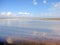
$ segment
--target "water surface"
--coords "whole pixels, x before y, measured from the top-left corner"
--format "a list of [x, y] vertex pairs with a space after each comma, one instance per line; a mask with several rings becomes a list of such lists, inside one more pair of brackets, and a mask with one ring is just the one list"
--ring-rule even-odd
[[12, 20], [8, 19], [0, 19], [0, 37], [12, 37], [10, 36], [17, 37], [31, 37], [36, 38], [34, 37], [39, 38], [43, 37], [52, 38], [60, 38], [60, 21], [54, 20], [22, 20], [16, 19], [18, 20], [14, 20], [10, 19]]

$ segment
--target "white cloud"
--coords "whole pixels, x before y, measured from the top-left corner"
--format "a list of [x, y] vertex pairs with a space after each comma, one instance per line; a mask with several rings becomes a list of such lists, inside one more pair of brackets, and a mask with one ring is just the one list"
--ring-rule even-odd
[[52, 11], [55, 10], [59, 10], [60, 8], [60, 2], [54, 2], [56, 3], [51, 3], [51, 7], [47, 10], [51, 11], [52, 9]]
[[28, 12], [18, 12], [18, 15], [21, 17], [27, 17], [32, 16], [32, 14]]
[[34, 5], [37, 5], [37, 2], [34, 2]]
[[1, 12], [1, 15], [0, 16], [5, 17], [13, 17], [17, 15], [11, 12]]
[[29, 15], [31, 13], [25, 12], [18, 12], [18, 14], [20, 14]]
[[32, 13], [26, 12], [20, 12], [16, 13], [10, 12], [1, 12], [0, 16], [1, 15], [3, 17], [19, 17], [17, 16], [24, 17], [32, 17], [34, 15]]
[[39, 17], [48, 18], [46, 17], [52, 18], [56, 16], [57, 15], [55, 15], [50, 12], [44, 12], [46, 13], [41, 13], [41, 16]]
[[26, 12], [23, 14], [29, 14], [27, 15], [31, 14]]
[[7, 16], [8, 16], [12, 15], [12, 12], [7, 12]]
[[46, 4], [48, 2], [45, 0], [43, 0], [43, 3]]
[[36, 5], [37, 5], [37, 1], [35, 0], [33, 0], [33, 4]]
[[53, 3], [53, 6], [57, 8], [60, 8], [60, 2], [56, 2], [58, 3]]
[[22, 12], [18, 12], [18, 14], [25, 14]]
[[6, 13], [5, 12], [1, 12], [1, 15], [5, 15]]
[[[60, 18], [60, 2], [53, 2], [53, 3], [51, 3], [51, 7], [47, 9], [47, 12], [46, 13], [45, 12], [43, 16], [45, 16], [45, 17], [52, 17], [53, 18], [54, 17]], [[47, 13], [47, 14], [46, 14]]]

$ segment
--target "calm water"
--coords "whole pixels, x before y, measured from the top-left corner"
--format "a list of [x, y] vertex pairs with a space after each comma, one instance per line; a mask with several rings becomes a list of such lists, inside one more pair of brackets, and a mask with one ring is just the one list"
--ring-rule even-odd
[[14, 37], [35, 37], [39, 38], [42, 37], [55, 38], [60, 38], [60, 21], [52, 20], [18, 20], [20, 19], [14, 20], [7, 19], [3, 20], [5, 19], [1, 20], [0, 18], [0, 37], [9, 37], [13, 36]]

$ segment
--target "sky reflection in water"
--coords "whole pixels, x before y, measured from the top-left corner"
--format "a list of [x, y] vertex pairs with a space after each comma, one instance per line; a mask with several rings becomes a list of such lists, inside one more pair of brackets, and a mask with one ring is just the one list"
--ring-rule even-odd
[[20, 37], [18, 36], [23, 37], [37, 37], [38, 38], [42, 37], [53, 38], [57, 38], [55, 37], [60, 38], [60, 27], [59, 29], [60, 25], [60, 21], [56, 21], [48, 20], [32, 20], [28, 21], [16, 20], [0, 20], [0, 36], [4, 36], [7, 37], [11, 36], [15, 36]]

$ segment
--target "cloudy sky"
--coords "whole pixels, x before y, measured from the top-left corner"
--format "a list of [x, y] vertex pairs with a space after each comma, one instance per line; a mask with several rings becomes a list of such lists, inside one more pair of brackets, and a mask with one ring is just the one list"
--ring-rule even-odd
[[24, 17], [22, 16], [27, 17], [31, 17], [29, 16], [34, 17], [59, 17], [60, 19], [60, 0], [0, 0], [0, 16], [20, 16]]

